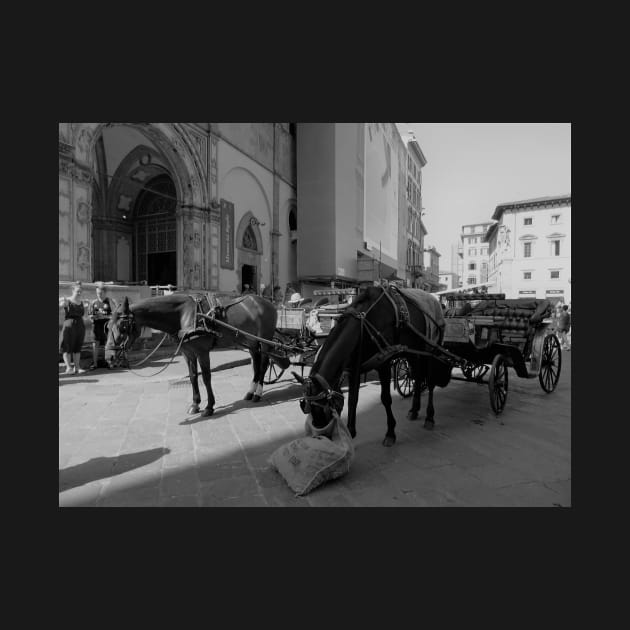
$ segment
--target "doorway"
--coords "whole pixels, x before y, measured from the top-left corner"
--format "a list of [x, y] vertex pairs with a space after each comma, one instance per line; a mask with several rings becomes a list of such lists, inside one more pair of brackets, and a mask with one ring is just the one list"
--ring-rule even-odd
[[243, 264], [241, 270], [241, 292], [243, 292], [247, 283], [256, 294], [258, 292], [257, 277], [257, 267], [247, 264]]

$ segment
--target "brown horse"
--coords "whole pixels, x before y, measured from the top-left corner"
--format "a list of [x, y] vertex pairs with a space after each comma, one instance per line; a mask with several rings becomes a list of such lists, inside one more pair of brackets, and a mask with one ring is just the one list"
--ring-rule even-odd
[[385, 408], [387, 416], [387, 432], [382, 444], [392, 446], [396, 440], [395, 428], [396, 420], [391, 410], [392, 400], [390, 392], [391, 376], [390, 362], [398, 356], [404, 356], [410, 363], [414, 383], [413, 404], [407, 416], [408, 420], [417, 420], [420, 407], [421, 384], [426, 378], [429, 396], [424, 428], [432, 429], [434, 425], [433, 391], [436, 386], [445, 387], [450, 379], [450, 366], [438, 361], [429, 351], [421, 336], [427, 334], [426, 312], [413, 302], [405, 300], [405, 306], [409, 316], [408, 321], [401, 321], [399, 309], [395, 302], [403, 297], [393, 296], [392, 290], [381, 287], [369, 287], [357, 297], [338, 321], [323, 345], [311, 370], [308, 378], [302, 380], [304, 387], [304, 397], [301, 404], [304, 412], [312, 414], [314, 427], [322, 428], [331, 421], [333, 407], [339, 413], [343, 406], [343, 397], [339, 385], [344, 370], [349, 371], [348, 426], [351, 436], [356, 437], [356, 409], [358, 402], [360, 374], [376, 368], [381, 384], [381, 401]]
[[[252, 294], [237, 298], [224, 305], [218, 305], [214, 313], [215, 321], [199, 316], [199, 312], [210, 312], [208, 300], [199, 311], [200, 302], [190, 295], [176, 294], [147, 298], [129, 306], [127, 297], [112, 315], [109, 325], [107, 348], [130, 348], [139, 335], [143, 326], [148, 327], [170, 334], [176, 339], [187, 362], [193, 393], [193, 402], [188, 410], [189, 414], [198, 413], [201, 400], [198, 383], [197, 363], [201, 366], [201, 372], [209, 400], [202, 416], [211, 416], [214, 411], [215, 400], [211, 386], [210, 353], [212, 349], [240, 346], [247, 348], [251, 355], [254, 374], [249, 390], [243, 399], [259, 402], [262, 396], [264, 376], [269, 363], [268, 351], [272, 347], [240, 333], [246, 333], [270, 341], [274, 335], [277, 313], [271, 302]], [[215, 322], [223, 322], [238, 330], [234, 331]]]

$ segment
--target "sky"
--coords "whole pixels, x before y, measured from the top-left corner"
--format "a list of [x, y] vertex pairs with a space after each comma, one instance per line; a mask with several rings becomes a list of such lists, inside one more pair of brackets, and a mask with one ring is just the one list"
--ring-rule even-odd
[[458, 241], [462, 224], [490, 221], [496, 206], [505, 202], [571, 193], [571, 123], [401, 123], [413, 130], [428, 163], [422, 170], [422, 201], [426, 214], [422, 219], [428, 232], [424, 247], [434, 245], [440, 254], [440, 270], [451, 270], [451, 245]]

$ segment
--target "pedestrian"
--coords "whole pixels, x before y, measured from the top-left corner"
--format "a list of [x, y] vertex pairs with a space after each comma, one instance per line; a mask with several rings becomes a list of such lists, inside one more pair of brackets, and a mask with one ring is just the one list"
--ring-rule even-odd
[[72, 286], [72, 295], [69, 297], [63, 297], [59, 298], [59, 306], [64, 308], [65, 313], [65, 317], [59, 337], [59, 352], [62, 353], [66, 367], [65, 374], [79, 374], [87, 372], [80, 367], [80, 355], [85, 336], [85, 325], [83, 319], [85, 308], [81, 300], [82, 288], [81, 282], [75, 282]]
[[249, 284], [245, 283], [244, 285], [243, 283], [243, 290], [241, 294], [241, 295], [254, 294], [254, 292], [252, 288], [251, 288]]
[[281, 287], [282, 286], [276, 286], [274, 287], [273, 296], [273, 301], [276, 306], [281, 306], [283, 302], [283, 295]]
[[287, 283], [284, 296], [284, 303], [288, 303], [291, 297], [295, 292], [295, 290], [292, 285], [291, 283]]
[[[96, 299], [91, 302], [89, 310], [89, 315], [93, 323], [93, 334], [94, 338], [93, 357], [93, 362], [89, 369], [96, 369], [99, 364], [98, 358], [99, 352], [99, 348], [105, 346], [107, 336], [105, 330], [106, 323], [110, 319], [112, 312], [115, 308], [115, 303], [106, 294], [106, 289], [103, 283], [99, 282], [96, 286]], [[104, 365], [109, 368], [109, 364], [103, 361]]]
[[571, 316], [568, 310], [568, 305], [564, 304], [558, 322], [558, 331], [560, 334], [560, 338], [562, 345], [562, 349], [569, 351], [571, 350], [570, 343], [568, 336], [571, 326]]
[[273, 301], [271, 288], [270, 286], [266, 286], [263, 284], [261, 284], [262, 292], [262, 297], [267, 300], [271, 302]]

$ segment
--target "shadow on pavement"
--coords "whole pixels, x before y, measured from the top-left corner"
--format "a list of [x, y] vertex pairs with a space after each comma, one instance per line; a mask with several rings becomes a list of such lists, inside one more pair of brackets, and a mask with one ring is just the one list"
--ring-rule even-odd
[[219, 407], [215, 407], [215, 411], [213, 415], [208, 417], [204, 417], [197, 413], [193, 418], [178, 423], [183, 426], [190, 425], [206, 421], [211, 421], [239, 410], [243, 408], [250, 407], [259, 403], [252, 403], [252, 401], [242, 400], [238, 400], [228, 405], [224, 405]]
[[59, 386], [66, 385], [81, 383], [96, 383], [100, 382], [96, 379], [84, 378], [78, 377], [74, 375], [64, 375], [65, 377], [64, 379], [59, 381]]
[[169, 448], [156, 448], [150, 450], [110, 457], [101, 457], [93, 458], [84, 463], [59, 470], [59, 492], [89, 483], [96, 480], [110, 477], [121, 474], [148, 464], [171, 452]]

